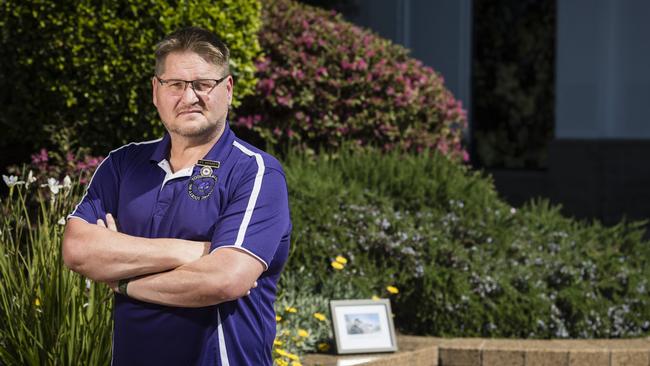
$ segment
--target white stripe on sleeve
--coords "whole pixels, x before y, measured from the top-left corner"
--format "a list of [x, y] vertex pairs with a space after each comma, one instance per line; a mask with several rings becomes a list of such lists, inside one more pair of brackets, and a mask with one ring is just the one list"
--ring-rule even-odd
[[252, 216], [261, 187], [265, 168], [264, 162], [262, 157], [259, 153], [255, 153], [245, 147], [236, 141], [234, 141], [233, 145], [238, 148], [244, 153], [249, 156], [255, 157], [258, 168], [257, 174], [256, 174], [253, 187], [245, 213], [241, 224], [238, 233], [234, 246], [237, 247], [241, 247], [246, 233], [247, 228]]

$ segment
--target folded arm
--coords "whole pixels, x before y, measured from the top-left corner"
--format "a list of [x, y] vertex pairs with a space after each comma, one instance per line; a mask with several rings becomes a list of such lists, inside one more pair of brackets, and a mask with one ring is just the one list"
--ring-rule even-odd
[[62, 250], [64, 262], [70, 269], [96, 281], [107, 282], [170, 270], [199, 259], [206, 253], [209, 247], [209, 242], [200, 242], [177, 239], [153, 239], [132, 236], [117, 232], [113, 218], [108, 214], [106, 224], [97, 225], [88, 223], [81, 219], [71, 218], [66, 225], [63, 239]]
[[[213, 305], [245, 296], [251, 288], [256, 287], [256, 281], [265, 269], [261, 261], [244, 251], [235, 248], [227, 247], [218, 250], [195, 261], [181, 266], [171, 271], [154, 274], [131, 280], [127, 286], [127, 295], [139, 300], [168, 306], [185, 307], [201, 307]], [[112, 287], [117, 291], [117, 284], [113, 282]]]

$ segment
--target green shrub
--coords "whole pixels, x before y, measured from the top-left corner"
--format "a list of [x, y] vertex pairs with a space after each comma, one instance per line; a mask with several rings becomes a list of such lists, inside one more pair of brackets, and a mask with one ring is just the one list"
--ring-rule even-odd
[[[274, 358], [277, 366], [290, 365], [302, 355], [315, 350], [328, 350], [331, 346], [329, 341], [333, 336], [329, 316], [327, 316], [328, 300], [323, 294], [317, 294], [301, 293], [306, 287], [315, 286], [313, 282], [309, 285], [305, 283], [301, 271], [284, 274], [282, 285], [282, 290], [276, 300], [275, 306], [277, 326], [276, 338], [274, 344]], [[307, 270], [303, 268], [303, 272]]]
[[[80, 187], [67, 180], [62, 184], [52, 178], [46, 187], [41, 187], [31, 180], [17, 181], [4, 176], [11, 186], [9, 195], [0, 199], [0, 298], [0, 365], [106, 365], [110, 363], [111, 354], [112, 292], [105, 285], [93, 283], [70, 271], [63, 264], [60, 246], [66, 215], [71, 212], [81, 195]], [[29, 202], [39, 202], [38, 207], [33, 207]], [[39, 200], [32, 200], [30, 196], [37, 196]]]
[[[612, 228], [562, 217], [558, 209], [543, 201], [532, 202], [517, 211], [498, 198], [490, 180], [438, 154], [404, 155], [366, 152], [309, 158], [293, 156], [286, 163], [294, 228], [292, 253], [287, 267], [287, 273], [296, 273], [304, 265], [311, 270], [300, 275], [307, 287], [299, 293], [335, 298], [343, 292], [346, 296], [367, 298], [374, 294], [381, 295], [387, 285], [395, 284], [401, 292], [392, 297], [397, 326], [404, 332], [442, 336], [481, 336], [535, 338], [599, 338], [640, 336], [650, 330], [650, 297], [647, 293], [649, 270], [650, 246], [642, 238], [642, 223], [622, 223]], [[353, 268], [335, 279], [328, 265], [335, 255], [349, 257]], [[344, 288], [332, 290], [333, 281], [339, 281]]]
[[151, 101], [151, 81], [154, 63], [153, 51], [155, 44], [170, 32], [186, 25], [201, 26], [214, 31], [222, 37], [231, 49], [231, 66], [237, 82], [237, 98], [253, 93], [256, 81], [253, 62], [261, 52], [256, 33], [261, 25], [260, 16], [261, 6], [257, 0], [251, 0], [119, 1], [69, 1], [45, 0], [33, 1], [7, 0], [0, 4], [0, 102], [3, 112], [0, 116], [0, 126], [4, 137], [0, 143], [0, 152], [18, 148], [23, 161], [32, 152], [47, 146], [53, 147], [63, 154], [72, 147], [91, 147], [93, 153], [102, 154], [129, 141], [158, 137], [163, 130]]
[[466, 125], [466, 117], [461, 105], [444, 86], [443, 79], [430, 68], [409, 57], [407, 50], [343, 20], [340, 15], [296, 3], [290, 0], [264, 2], [263, 15], [263, 26], [260, 32], [260, 41], [266, 57], [257, 63], [257, 93], [244, 99], [233, 122], [241, 133], [264, 143], [299, 146], [304, 149], [335, 149], [345, 140], [361, 145], [375, 145], [387, 150], [394, 149], [416, 151], [435, 148], [458, 158], [466, 156], [460, 143], [462, 132]]

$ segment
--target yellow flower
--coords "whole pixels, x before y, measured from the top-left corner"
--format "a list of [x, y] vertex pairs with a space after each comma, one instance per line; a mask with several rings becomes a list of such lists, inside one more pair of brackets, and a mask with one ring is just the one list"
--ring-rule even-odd
[[325, 315], [321, 313], [317, 312], [312, 315], [318, 320], [321, 321], [325, 321], [326, 319]]
[[298, 329], [298, 332], [297, 332], [299, 336], [304, 338], [309, 336], [309, 332], [306, 330], [302, 329]]
[[282, 356], [287, 357], [288, 357], [289, 353], [282, 349], [278, 348], [277, 349], [276, 347], [275, 352]]
[[41, 306], [41, 302], [39, 298], [35, 298], [34, 304], [37, 306]]
[[276, 339], [273, 344], [276, 346], [280, 346], [283, 345], [284, 342], [281, 341]]
[[291, 364], [291, 366], [302, 366], [302, 364], [298, 361], [293, 361]]
[[344, 265], [347, 264], [348, 260], [344, 257], [340, 255], [338, 255], [335, 259], [335, 261], [339, 263]]
[[330, 345], [327, 343], [319, 343], [317, 347], [319, 351], [324, 352], [328, 351], [330, 349]]
[[344, 265], [336, 261], [333, 261], [332, 263], [331, 261], [331, 265], [334, 269], [338, 270], [342, 270], [344, 267]]
[[387, 286], [386, 289], [389, 293], [394, 294], [400, 293], [399, 292], [398, 288], [397, 288], [393, 286]]
[[280, 358], [278, 358], [274, 360], [277, 366], [289, 366], [288, 362]]
[[372, 295], [372, 298], [371, 299], [375, 301], [381, 300], [379, 299], [381, 298], [376, 295]]
[[297, 309], [293, 307], [288, 307], [290, 306], [286, 307], [285, 306], [285, 311], [289, 313], [296, 313], [297, 311]]
[[298, 356], [295, 354], [291, 353], [287, 353], [286, 356], [287, 357], [291, 359], [291, 360], [298, 361], [300, 360], [299, 356]]
[[276, 315], [276, 322], [280, 322], [282, 319], [282, 317], [278, 315]]

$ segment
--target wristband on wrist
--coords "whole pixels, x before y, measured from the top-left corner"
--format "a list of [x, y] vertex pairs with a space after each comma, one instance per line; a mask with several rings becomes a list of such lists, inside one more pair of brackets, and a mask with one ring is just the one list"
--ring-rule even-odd
[[121, 294], [125, 296], [128, 296], [127, 290], [128, 284], [130, 281], [130, 279], [122, 279], [118, 281], [118, 292]]

